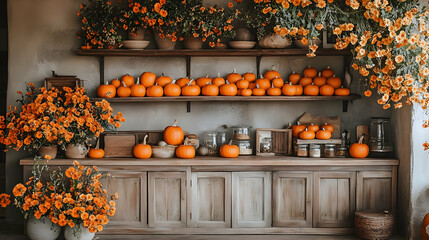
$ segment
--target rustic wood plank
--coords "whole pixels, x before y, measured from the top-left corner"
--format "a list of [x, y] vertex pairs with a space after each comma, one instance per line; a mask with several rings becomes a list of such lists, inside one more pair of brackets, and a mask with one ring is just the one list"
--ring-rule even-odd
[[395, 191], [393, 187], [396, 187], [393, 182], [392, 175], [393, 175], [392, 171], [362, 171], [357, 173], [357, 192], [356, 203], [357, 210], [364, 210], [369, 209], [382, 211], [387, 210], [391, 211], [394, 204], [392, 200]]
[[[297, 240], [295, 239], [304, 240], [359, 240], [359, 238], [355, 236], [338, 236], [304, 235], [247, 235], [223, 235], [219, 236], [213, 235], [176, 235], [173, 239], [176, 240], [226, 240], [224, 239], [233, 240]], [[152, 235], [148, 236], [142, 235], [95, 235], [101, 240], [105, 240], [111, 239], [115, 240], [119, 239], [124, 240], [172, 240], [171, 236], [159, 235]], [[401, 239], [393, 237], [392, 239], [396, 240]]]

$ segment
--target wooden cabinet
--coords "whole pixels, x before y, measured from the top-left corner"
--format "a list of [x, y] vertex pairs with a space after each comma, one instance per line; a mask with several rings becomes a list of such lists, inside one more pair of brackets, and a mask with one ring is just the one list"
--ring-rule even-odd
[[390, 211], [395, 210], [396, 204], [395, 197], [396, 199], [396, 176], [393, 176], [392, 171], [362, 171], [357, 173], [357, 189], [356, 204], [357, 210], [373, 209], [378, 210], [388, 210]]
[[313, 188], [312, 190], [313, 172], [288, 171], [273, 172], [273, 227], [312, 227], [312, 196]]
[[111, 217], [109, 223], [106, 228], [114, 228], [126, 226], [141, 228], [147, 227], [147, 176], [146, 172], [135, 173], [129, 172], [110, 172], [111, 177], [103, 178], [101, 181], [102, 185], [107, 189], [109, 193], [117, 193], [121, 197], [116, 202], [117, 209], [115, 215]]
[[186, 227], [186, 172], [149, 172], [148, 177], [148, 191], [149, 227]]
[[197, 172], [192, 174], [192, 197], [191, 226], [194, 227], [231, 227], [231, 172]]
[[356, 172], [333, 172], [314, 172], [314, 196], [313, 219], [313, 227], [351, 227], [353, 224], [353, 220], [355, 209], [356, 178]]
[[271, 172], [232, 172], [232, 228], [255, 227], [271, 227]]

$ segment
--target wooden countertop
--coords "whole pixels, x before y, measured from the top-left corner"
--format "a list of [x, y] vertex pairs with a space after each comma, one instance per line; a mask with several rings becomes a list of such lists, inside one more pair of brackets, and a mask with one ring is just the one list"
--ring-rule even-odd
[[[93, 159], [89, 158], [81, 159], [55, 159], [47, 161], [45, 160], [41, 161], [42, 164], [61, 166], [72, 165], [73, 161], [77, 160], [82, 164], [86, 165], [109, 166], [192, 166], [395, 166], [399, 165], [399, 161], [395, 159], [365, 158], [366, 159], [344, 158], [304, 158], [284, 156], [263, 157], [259, 156], [241, 156], [237, 158], [230, 159], [218, 157], [203, 157], [199, 156], [192, 159], [185, 159], [173, 158], [169, 159], [151, 158], [146, 160], [142, 159], [128, 158], [113, 158]], [[26, 166], [33, 165], [33, 159], [28, 158], [20, 160], [20, 165]]]

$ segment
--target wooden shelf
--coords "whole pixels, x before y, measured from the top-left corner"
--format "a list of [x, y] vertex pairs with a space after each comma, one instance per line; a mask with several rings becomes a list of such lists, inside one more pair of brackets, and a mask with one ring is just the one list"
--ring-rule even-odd
[[[198, 156], [192, 159], [186, 159], [172, 158], [168, 159], [156, 158], [145, 159], [126, 158], [80, 159], [55, 159], [47, 161], [44, 160], [40, 162], [49, 165], [67, 166], [72, 165], [74, 160], [78, 160], [82, 164], [86, 165], [109, 166], [397, 166], [400, 162], [395, 159], [390, 159], [368, 158], [363, 159], [347, 158], [308, 158], [285, 156], [269, 156], [265, 157], [257, 156], [242, 156], [232, 159], [217, 157]], [[33, 159], [24, 159], [20, 161], [20, 165], [33, 165]]]
[[114, 103], [120, 103], [143, 102], [239, 102], [244, 102], [267, 101], [275, 102], [294, 101], [336, 101], [340, 100], [345, 101], [350, 101], [362, 98], [357, 94], [352, 94], [348, 96], [251, 96], [247, 97], [243, 96], [195, 96], [165, 97], [131, 97], [121, 98], [117, 97], [113, 98], [91, 98], [92, 101], [100, 101], [104, 99], [109, 102]]
[[[211, 49], [189, 50], [166, 50], [150, 49], [140, 50], [118, 49], [94, 49], [86, 50], [78, 49], [73, 52], [78, 55], [87, 56], [101, 56], [133, 57], [131, 56], [140, 57], [183, 57], [192, 56], [196, 57], [201, 56], [201, 57], [208, 56], [223, 56], [227, 57], [242, 56], [256, 57], [269, 56], [306, 56], [309, 50], [303, 49]], [[316, 56], [352, 56], [351, 50], [320, 49], [316, 50]]]

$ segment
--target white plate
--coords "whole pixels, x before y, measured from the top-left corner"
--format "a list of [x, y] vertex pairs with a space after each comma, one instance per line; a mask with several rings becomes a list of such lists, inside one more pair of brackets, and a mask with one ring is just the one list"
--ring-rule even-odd
[[132, 49], [140, 49], [140, 50], [145, 48], [149, 45], [150, 41], [140, 40], [126, 40], [122, 42], [125, 48]]
[[256, 46], [256, 42], [254, 41], [231, 41], [228, 43], [232, 48], [241, 49], [250, 49], [255, 47]]

